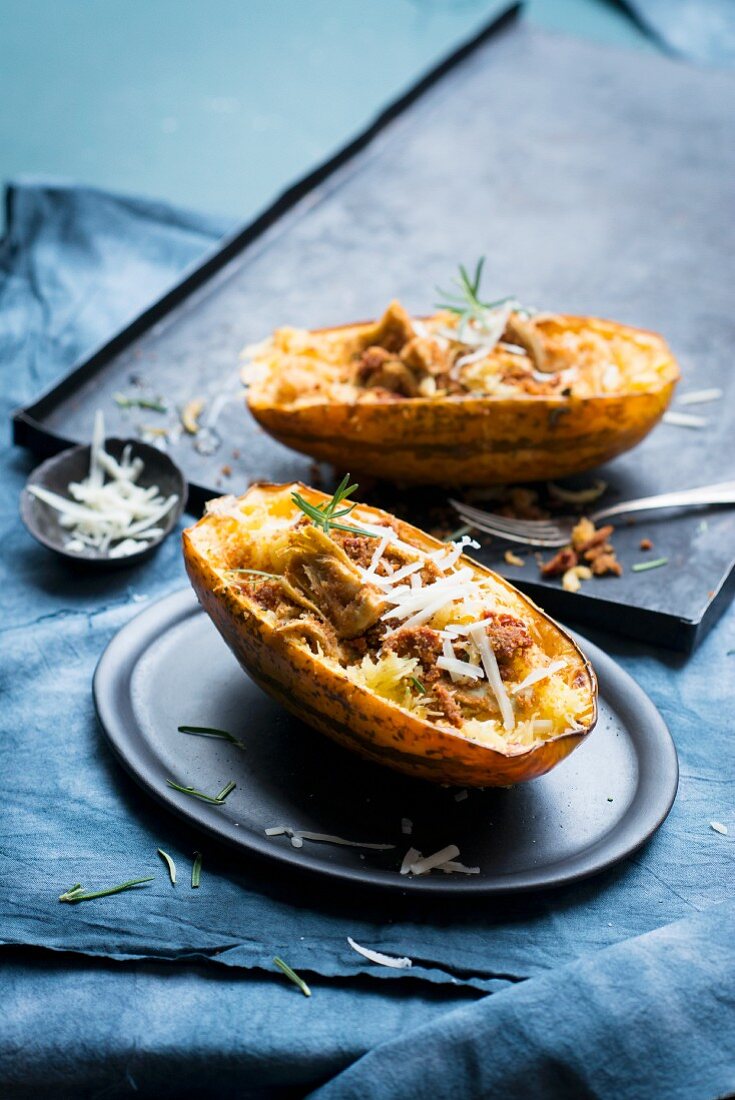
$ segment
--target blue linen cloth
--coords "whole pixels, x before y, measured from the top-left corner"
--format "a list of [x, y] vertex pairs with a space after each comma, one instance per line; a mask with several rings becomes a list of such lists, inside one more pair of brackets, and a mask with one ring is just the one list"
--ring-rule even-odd
[[[296, 969], [341, 981], [366, 973], [383, 984], [355, 985], [352, 1017], [336, 986], [318, 979], [320, 999], [307, 1002], [313, 1045], [303, 1056], [301, 1086], [314, 1084], [315, 1036], [341, 1019], [353, 1059], [389, 1036], [379, 1023], [381, 999], [417, 989], [414, 1014], [385, 1010], [409, 1043], [412, 1025], [434, 1020], [429, 1042], [437, 1044], [445, 1025], [436, 1005], [451, 1007], [474, 989], [502, 993], [476, 1006], [483, 1035], [497, 1024], [506, 1036], [527, 1004], [539, 1031], [519, 1034], [506, 1053], [532, 1068], [529, 1049], [559, 1068], [557, 1086], [544, 1070], [543, 1095], [575, 1095], [565, 1046], [555, 1058], [554, 1033], [560, 1009], [584, 1002], [580, 990], [608, 990], [609, 1012], [576, 1019], [587, 1040], [591, 1090], [604, 1065], [596, 1046], [616, 1042], [626, 1063], [637, 1035], [651, 1043], [654, 1023], [664, 1042], [682, 1042], [678, 1020], [650, 1014], [651, 1025], [625, 1020], [623, 992], [646, 998], [642, 958], [652, 953], [650, 997], [676, 1005], [682, 996], [704, 997], [708, 981], [699, 959], [704, 941], [724, 980], [734, 978], [732, 911], [714, 907], [732, 895], [734, 826], [731, 712], [735, 618], [727, 615], [690, 660], [610, 638], [596, 637], [641, 682], [668, 720], [681, 755], [681, 788], [672, 814], [652, 842], [617, 868], [576, 887], [507, 901], [475, 902], [449, 913], [382, 899], [354, 899], [319, 884], [291, 884], [207, 841], [150, 802], [121, 771], [96, 727], [89, 689], [95, 662], [108, 640], [143, 604], [186, 583], [176, 538], [169, 539], [153, 562], [111, 575], [81, 577], [31, 542], [17, 518], [18, 493], [34, 460], [5, 445], [0, 492], [1, 580], [4, 599], [0, 795], [5, 823], [0, 840], [0, 943], [123, 960], [211, 960], [207, 973], [174, 974], [178, 1051], [196, 1046], [199, 995], [207, 1020], [216, 1018], [217, 990], [249, 989], [251, 1007], [270, 1003], [272, 979], [239, 970], [272, 970], [272, 955], [281, 953]], [[2, 412], [27, 399], [159, 292], [227, 227], [147, 201], [36, 182], [9, 189], [9, 230], [0, 255], [0, 361], [3, 365]], [[66, 971], [49, 963], [46, 975], [51, 998], [44, 1045], [24, 1058], [17, 1045], [31, 1038], [6, 1015], [0, 1021], [0, 1053], [13, 1065], [50, 1064], [49, 1050], [64, 1048]], [[84, 970], [89, 1005], [99, 989], [99, 1029], [90, 1040], [96, 1065], [112, 1030], [135, 1048], [137, 1025], [116, 1007], [124, 984], [120, 971], [95, 970]], [[58, 904], [57, 896], [73, 882], [105, 884], [153, 873], [157, 880], [141, 890], [73, 907]], [[163, 846], [183, 866], [194, 848], [205, 847], [204, 887], [195, 892], [171, 889], [155, 850]], [[379, 969], [350, 951], [346, 936], [389, 953], [409, 954], [418, 961], [410, 973]], [[482, 1055], [472, 1018], [453, 1033], [465, 1067], [465, 1090], [490, 1080], [471, 1069]], [[393, 1095], [416, 1095], [426, 1048], [422, 1045], [402, 1051]], [[681, 1096], [724, 1094], [727, 1063], [709, 1056], [705, 1091], [682, 1085]], [[713, 1025], [706, 1014], [688, 1029], [681, 1060], [707, 1048]], [[679, 925], [667, 957], [667, 936], [632, 939], [699, 911], [704, 915]], [[294, 1022], [306, 1011], [300, 1005], [277, 1033], [285, 1066]], [[446, 1062], [444, 1087], [438, 1059], [432, 1059], [435, 1088], [450, 1087], [457, 1059]], [[342, 1067], [336, 1043], [325, 1040], [325, 1075]], [[23, 971], [10, 967], [1, 978], [24, 1000]], [[334, 1084], [331, 1096], [356, 1095], [365, 1077]], [[213, 1032], [226, 1044], [236, 993]], [[82, 1048], [89, 1014], [74, 1018]], [[723, 1008], [722, 1031], [733, 1026], [732, 1003]], [[711, 819], [730, 826], [726, 837], [709, 828]], [[642, 1078], [661, 1082], [660, 1075], [643, 1066]], [[280, 1080], [295, 1085], [292, 1065]], [[274, 1057], [275, 1038], [261, 1049]], [[35, 990], [45, 985], [34, 971]]]
[[722, 67], [735, 66], [735, 4], [730, 0], [621, 0], [622, 6], [628, 10], [642, 29], [672, 52], [695, 62]]

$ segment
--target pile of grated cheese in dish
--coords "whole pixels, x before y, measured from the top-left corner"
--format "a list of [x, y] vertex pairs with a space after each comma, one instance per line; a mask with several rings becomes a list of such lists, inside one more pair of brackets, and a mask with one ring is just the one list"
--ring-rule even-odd
[[130, 444], [125, 448], [119, 462], [104, 449], [104, 417], [99, 410], [95, 416], [88, 477], [79, 482], [71, 482], [68, 487], [70, 498], [64, 497], [39, 486], [30, 485], [27, 490], [39, 500], [59, 512], [61, 526], [70, 532], [64, 546], [65, 551], [81, 554], [92, 548], [112, 558], [123, 558], [144, 549], [163, 534], [163, 529], [157, 525], [178, 502], [178, 494], [162, 497], [156, 484], [143, 489], [137, 482], [146, 465], [140, 457], [133, 458]]

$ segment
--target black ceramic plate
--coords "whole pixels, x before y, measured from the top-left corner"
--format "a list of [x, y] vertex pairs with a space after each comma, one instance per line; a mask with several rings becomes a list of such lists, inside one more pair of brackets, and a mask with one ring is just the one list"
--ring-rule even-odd
[[[471, 791], [457, 800], [458, 789], [436, 787], [363, 762], [293, 718], [248, 679], [188, 589], [159, 601], [130, 621], [109, 644], [95, 672], [94, 695], [99, 719], [118, 757], [132, 774], [157, 799], [202, 828], [249, 851], [333, 877], [422, 894], [503, 893], [566, 883], [596, 873], [625, 857], [646, 841], [664, 820], [676, 795], [679, 767], [673, 742], [660, 714], [638, 685], [609, 657], [589, 642], [582, 643], [600, 677], [600, 719], [587, 741], [546, 777], [513, 788]], [[427, 855], [448, 844], [458, 844], [464, 864], [480, 866], [480, 875], [433, 873], [412, 879], [397, 872], [410, 843]], [[286, 836], [267, 838], [264, 829], [282, 825], [363, 842], [396, 844], [387, 852], [306, 841], [296, 850]], [[167, 787], [168, 778], [215, 795], [231, 779], [238, 785], [222, 807], [210, 805]], [[224, 741], [180, 734], [176, 727], [185, 724], [224, 728], [246, 743], [245, 751]], [[414, 823], [411, 837], [402, 834], [403, 817]]]

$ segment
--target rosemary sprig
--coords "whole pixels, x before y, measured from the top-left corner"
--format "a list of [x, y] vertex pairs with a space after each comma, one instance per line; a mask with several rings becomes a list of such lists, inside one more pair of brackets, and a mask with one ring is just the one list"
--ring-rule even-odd
[[668, 564], [668, 557], [661, 557], [661, 558], [636, 563], [631, 566], [633, 572], [642, 572], [660, 567]]
[[470, 525], [465, 524], [458, 528], [441, 541], [445, 543], [451, 543], [460, 538], [471, 533], [473, 529]]
[[158, 848], [157, 851], [164, 861], [167, 867], [172, 885], [176, 885], [176, 867], [174, 861], [170, 855], [162, 849]]
[[114, 393], [113, 398], [118, 406], [122, 408], [140, 408], [162, 413], [166, 413], [169, 409], [160, 398], [149, 398], [142, 396], [129, 397], [121, 393]]
[[298, 492], [292, 492], [292, 500], [297, 506], [313, 523], [327, 534], [332, 529], [369, 537], [377, 537], [375, 534], [353, 526], [337, 522], [338, 519], [350, 513], [356, 505], [352, 502], [340, 509], [339, 507], [358, 487], [357, 483], [349, 484], [350, 475], [347, 473], [330, 500], [321, 505], [314, 505], [309, 502]]
[[85, 892], [82, 886], [78, 883], [71, 887], [59, 897], [59, 902], [75, 903], [96, 898], [104, 897], [128, 890], [139, 885], [152, 881], [154, 876], [146, 877], [128, 881], [118, 885], [97, 891], [89, 892]]
[[194, 851], [194, 859], [192, 868], [191, 883], [191, 888], [198, 888], [200, 885], [200, 880], [202, 864], [202, 853], [198, 851]]
[[446, 310], [453, 313], [466, 320], [483, 320], [487, 311], [493, 310], [509, 301], [514, 300], [513, 296], [509, 296], [490, 302], [483, 301], [479, 296], [485, 257], [481, 257], [476, 266], [474, 276], [470, 276], [464, 265], [459, 264], [459, 279], [453, 280], [460, 293], [447, 291], [437, 288], [439, 294], [443, 297], [444, 301], [437, 303], [437, 308]]
[[171, 780], [167, 780], [167, 785], [173, 789], [208, 803], [218, 805], [223, 804], [228, 795], [235, 789], [236, 784], [233, 782], [228, 783], [217, 796], [211, 796], [193, 787], [186, 787], [178, 784]]
[[416, 676], [409, 677], [409, 681], [416, 690], [421, 694], [427, 694], [427, 689]]
[[307, 997], [311, 997], [311, 990], [304, 980], [284, 961], [279, 957], [274, 957], [273, 961], [279, 968], [301, 991]]
[[243, 741], [238, 739], [227, 731], [217, 728], [189, 725], [182, 725], [177, 728], [180, 733], [198, 736], [209, 737], [215, 739], [223, 739], [236, 746], [243, 749], [246, 747]]

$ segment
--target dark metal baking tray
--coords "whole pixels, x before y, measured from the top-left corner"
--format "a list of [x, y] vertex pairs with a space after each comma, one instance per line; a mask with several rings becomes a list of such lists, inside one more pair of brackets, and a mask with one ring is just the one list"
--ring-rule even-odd
[[[543, 308], [608, 316], [665, 333], [682, 365], [685, 389], [719, 386], [727, 395], [720, 403], [695, 409], [710, 421], [705, 431], [660, 425], [642, 445], [601, 471], [615, 497], [630, 497], [735, 478], [731, 409], [735, 384], [730, 363], [735, 334], [731, 310], [735, 224], [731, 216], [735, 167], [734, 77], [668, 60], [544, 34], [508, 18], [494, 24], [428, 76], [337, 157], [285, 194], [267, 213], [228, 242], [169, 293], [38, 401], [14, 416], [15, 440], [43, 454], [89, 436], [94, 408], [103, 407], [113, 433], [127, 434], [145, 423], [166, 424], [166, 416], [119, 410], [111, 396], [141, 380], [145, 392], [164, 395], [173, 413], [192, 396], [206, 396], [208, 415], [229, 395], [214, 424], [221, 442], [215, 453], [199, 453], [201, 443], [184, 434], [169, 447], [191, 484], [193, 510], [214, 492], [239, 491], [255, 479], [332, 482], [332, 473], [275, 443], [252, 422], [238, 394], [238, 350], [284, 323], [314, 327], [377, 315], [394, 295], [418, 313], [433, 307], [433, 285], [446, 282], [457, 262], [487, 255], [488, 295], [511, 293]], [[504, 564], [502, 543], [490, 543], [478, 556], [510, 577], [554, 614], [683, 650], [690, 650], [723, 609], [735, 586], [735, 511], [645, 517], [615, 533], [625, 576], [587, 583], [578, 596], [561, 591], [558, 581], [540, 580], [533, 560], [521, 569]], [[643, 535], [653, 538], [656, 556], [668, 556], [669, 566], [642, 574], [630, 571]], [[415, 494], [398, 490], [403, 508], [419, 516], [447, 496], [442, 490]]]
[[[123, 627], [106, 649], [95, 674], [94, 694], [98, 717], [117, 756], [148, 793], [198, 827], [282, 866], [413, 894], [501, 894], [559, 885], [597, 873], [624, 858], [646, 841], [664, 820], [675, 798], [678, 781], [677, 753], [664, 721], [648, 697], [612, 659], [587, 641], [582, 642], [600, 679], [600, 712], [597, 726], [581, 746], [547, 776], [512, 788], [476, 791], [457, 802], [457, 788], [444, 788], [396, 774], [364, 761], [305, 726], [268, 697], [242, 671], [190, 590], [161, 599]], [[408, 880], [397, 873], [409, 845], [427, 854], [456, 843], [465, 864], [481, 866], [479, 875], [439, 874]], [[296, 851], [285, 836], [266, 837], [264, 828], [286, 826], [364, 842], [396, 845], [386, 852], [309, 842]], [[168, 780], [215, 793], [231, 780], [238, 784], [223, 806], [212, 806], [169, 788]], [[182, 735], [177, 728], [184, 723], [213, 725], [242, 739], [246, 750], [216, 740]], [[412, 821], [412, 835], [402, 835], [401, 818]]]

